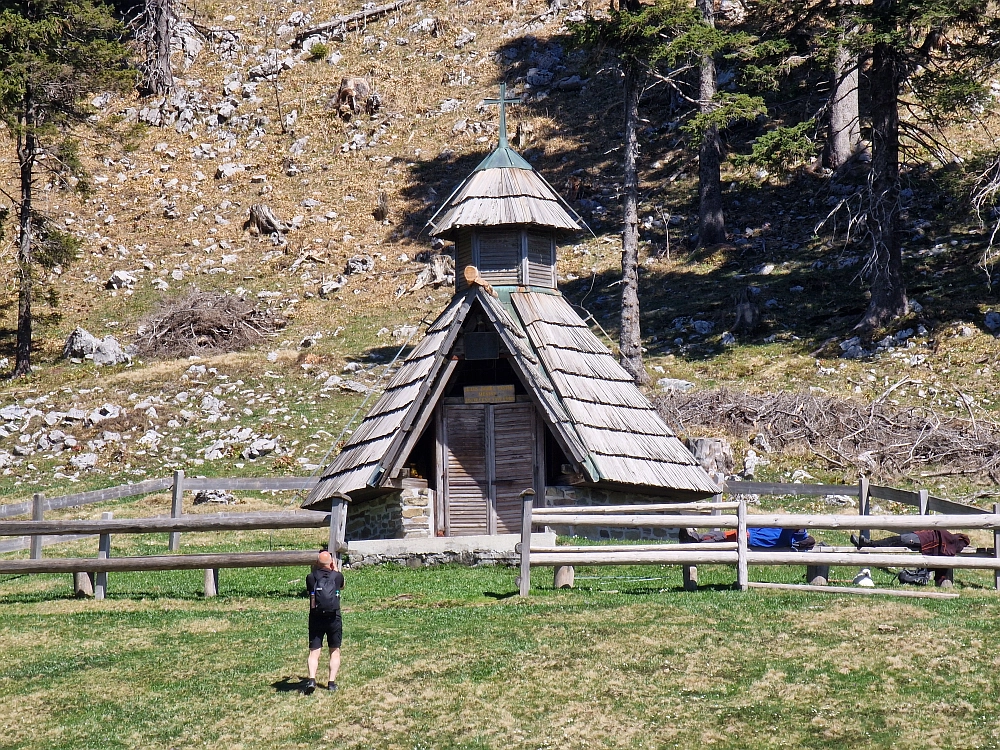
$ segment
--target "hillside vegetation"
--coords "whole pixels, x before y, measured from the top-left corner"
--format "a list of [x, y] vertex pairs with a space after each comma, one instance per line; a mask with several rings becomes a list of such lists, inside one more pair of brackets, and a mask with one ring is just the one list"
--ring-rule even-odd
[[[480, 106], [503, 79], [525, 98], [510, 114], [514, 143], [559, 190], [580, 189], [574, 204], [593, 230], [560, 249], [561, 290], [614, 338], [619, 301], [620, 81], [613, 67], [602, 67], [569, 47], [566, 22], [583, 18], [583, 9], [528, 3], [430, 1], [407, 5], [307, 50], [291, 45], [296, 32], [357, 7], [330, 2], [225, 4], [211, 1], [184, 10], [187, 38], [204, 44], [177, 76], [177, 89], [166, 101], [95, 96], [97, 134], [80, 134], [89, 191], [79, 195], [54, 180], [39, 190], [39, 207], [84, 241], [75, 261], [48, 277], [54, 305], [39, 307], [35, 374], [0, 384], [0, 498], [115, 484], [183, 468], [193, 474], [299, 474], [315, 470], [398, 352], [414, 342], [451, 296], [451, 286], [416, 283], [433, 248], [424, 227], [433, 212], [496, 142], [497, 108]], [[651, 375], [689, 380], [700, 390], [723, 386], [758, 393], [787, 391], [934, 410], [991, 440], [996, 403], [995, 285], [976, 267], [987, 238], [968, 210], [966, 172], [931, 160], [912, 172], [905, 252], [913, 312], [874, 343], [852, 340], [851, 327], [865, 308], [858, 250], [817, 225], [835, 203], [842, 186], [820, 170], [802, 169], [781, 180], [740, 172], [726, 172], [726, 210], [733, 243], [697, 252], [688, 243], [696, 222], [696, 165], [674, 128], [666, 92], [653, 86], [643, 98], [641, 321]], [[130, 345], [161, 310], [196, 291], [237, 295], [280, 320], [278, 330], [244, 351], [154, 359], [137, 354], [130, 363], [102, 368], [61, 358], [64, 339], [76, 326]], [[801, 467], [818, 477], [854, 481], [861, 465], [831, 463], [806, 449], [773, 456], [763, 473], [784, 476]], [[343, 120], [334, 102], [342, 77], [365, 76], [381, 97], [380, 110]], [[922, 478], [916, 465], [894, 480], [932, 483], [953, 495], [987, 499], [996, 477], [980, 474]], [[728, 334], [741, 293], [746, 291], [763, 311], [760, 330], [735, 340]], [[12, 357], [17, 293], [10, 281], [0, 294], [4, 356]], [[244, 226], [253, 204], [267, 204], [289, 232], [257, 235]], [[974, 161], [990, 137], [970, 125], [965, 152]], [[14, 279], [10, 230], [0, 259], [4, 279]], [[745, 149], [753, 129], [729, 133], [731, 149]], [[16, 170], [8, 158], [1, 185], [14, 195]], [[686, 423], [673, 425], [686, 435], [724, 427]]]

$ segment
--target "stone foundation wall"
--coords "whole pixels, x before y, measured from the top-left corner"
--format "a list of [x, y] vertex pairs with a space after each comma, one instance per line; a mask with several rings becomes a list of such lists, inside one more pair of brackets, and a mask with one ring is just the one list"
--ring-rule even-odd
[[432, 536], [431, 517], [434, 499], [434, 491], [426, 488], [408, 488], [362, 502], [349, 504], [346, 534], [348, 542], [353, 540], [420, 538]]
[[[544, 498], [544, 507], [614, 505], [626, 505], [662, 503], [667, 504], [662, 497], [624, 493], [588, 487], [562, 486], [546, 486]], [[678, 532], [677, 528], [649, 528], [629, 529], [602, 527], [593, 527], [553, 526], [553, 531], [562, 536], [575, 536], [596, 540], [637, 540], [646, 539], [664, 541], [677, 539]]]
[[433, 552], [404, 552], [389, 554], [353, 554], [349, 556], [349, 561], [345, 567], [352, 569], [373, 565], [392, 563], [408, 566], [412, 568], [453, 563], [476, 567], [497, 565], [516, 566], [520, 564], [520, 555], [511, 551], [501, 551], [485, 549]]

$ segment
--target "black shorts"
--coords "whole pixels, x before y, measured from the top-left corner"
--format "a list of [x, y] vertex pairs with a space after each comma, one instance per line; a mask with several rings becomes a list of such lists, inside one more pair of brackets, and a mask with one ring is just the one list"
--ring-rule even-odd
[[340, 648], [342, 643], [342, 620], [340, 610], [330, 613], [325, 613], [318, 610], [310, 610], [308, 623], [309, 635], [309, 649], [313, 650], [322, 648], [324, 636], [326, 637], [328, 645], [332, 649]]

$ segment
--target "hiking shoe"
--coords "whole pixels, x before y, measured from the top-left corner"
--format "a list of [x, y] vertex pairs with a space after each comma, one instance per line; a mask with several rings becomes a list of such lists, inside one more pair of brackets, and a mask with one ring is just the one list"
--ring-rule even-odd
[[303, 692], [306, 695], [311, 695], [315, 692], [316, 686], [316, 681], [313, 679], [307, 679]]
[[327, 690], [332, 693], [333, 692], [337, 691], [338, 687], [336, 683], [337, 682], [330, 682], [327, 687]]
[[850, 537], [850, 541], [852, 545], [859, 549], [862, 547], [862, 541], [858, 535], [852, 534]]

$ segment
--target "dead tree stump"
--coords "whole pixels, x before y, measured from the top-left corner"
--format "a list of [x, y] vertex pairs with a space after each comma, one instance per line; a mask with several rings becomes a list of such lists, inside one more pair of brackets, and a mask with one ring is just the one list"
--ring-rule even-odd
[[286, 233], [290, 227], [279, 219], [271, 208], [264, 204], [252, 204], [249, 210], [249, 217], [246, 226], [252, 232], [256, 234], [263, 234]]
[[721, 474], [728, 475], [732, 473], [735, 465], [732, 448], [726, 440], [719, 438], [690, 438], [685, 442], [696, 460], [709, 475]]

